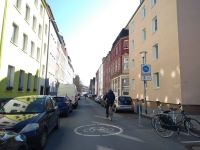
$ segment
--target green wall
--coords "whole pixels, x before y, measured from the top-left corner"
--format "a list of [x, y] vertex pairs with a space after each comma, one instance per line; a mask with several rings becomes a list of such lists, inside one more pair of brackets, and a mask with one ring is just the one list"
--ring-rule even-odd
[[[22, 91], [18, 91], [19, 80], [19, 76], [20, 72], [18, 70], [16, 73], [15, 71], [14, 80], [13, 88], [12, 90], [8, 90], [6, 89], [7, 85], [7, 78], [4, 78], [4, 79], [0, 81], [0, 100], [12, 98], [18, 96], [34, 95], [38, 95], [40, 91], [39, 86], [37, 86], [37, 90], [35, 92], [34, 87], [34, 79], [36, 74], [38, 76], [38, 70], [35, 75], [32, 75], [32, 78], [30, 91], [27, 91], [28, 74], [26, 72], [24, 75], [24, 80], [23, 89]], [[39, 78], [38, 78], [37, 85], [39, 85]]]

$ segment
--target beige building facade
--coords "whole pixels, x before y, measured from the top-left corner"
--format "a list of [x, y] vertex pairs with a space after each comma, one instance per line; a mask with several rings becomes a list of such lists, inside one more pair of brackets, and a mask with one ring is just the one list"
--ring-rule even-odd
[[[133, 99], [144, 99], [144, 88], [143, 81], [141, 81], [141, 65], [143, 62], [141, 52], [146, 52], [145, 62], [151, 66], [151, 81], [147, 81], [146, 94], [146, 98], [148, 102], [152, 101], [158, 101], [167, 104], [176, 104], [180, 103], [185, 106], [196, 106], [200, 105], [200, 81], [199, 77], [200, 73], [200, 62], [198, 57], [200, 56], [200, 47], [198, 41], [200, 38], [200, 18], [199, 20], [200, 12], [200, 0], [195, 0], [144, 0], [140, 5], [126, 26], [129, 28], [129, 72], [130, 94]], [[149, 102], [147, 107], [151, 106]]]

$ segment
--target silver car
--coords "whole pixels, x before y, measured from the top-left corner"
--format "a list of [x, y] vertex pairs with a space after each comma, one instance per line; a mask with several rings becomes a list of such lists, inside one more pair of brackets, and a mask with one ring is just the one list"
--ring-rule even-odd
[[127, 111], [134, 112], [134, 105], [131, 97], [129, 96], [119, 96], [118, 98], [117, 96], [114, 102], [114, 111], [116, 112], [123, 111]]

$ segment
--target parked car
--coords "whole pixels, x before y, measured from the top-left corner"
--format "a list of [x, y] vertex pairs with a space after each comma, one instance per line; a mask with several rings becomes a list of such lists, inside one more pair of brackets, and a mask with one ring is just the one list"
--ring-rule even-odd
[[22, 134], [18, 134], [14, 132], [10, 131], [2, 130], [0, 130], [0, 150], [28, 150], [28, 146], [26, 141], [26, 137]]
[[114, 110], [115, 112], [122, 111], [127, 111], [134, 112], [134, 105], [131, 97], [129, 96], [119, 96], [118, 98], [117, 96], [114, 102]]
[[96, 96], [95, 101], [96, 102], [100, 104], [100, 103], [102, 96]]
[[68, 116], [70, 112], [72, 112], [73, 109], [71, 101], [69, 98], [70, 97], [64, 96], [66, 97], [62, 96], [55, 96], [53, 97], [58, 107], [60, 116], [64, 115], [65, 116], [67, 117]]
[[100, 101], [100, 103], [102, 107], [106, 107], [106, 101], [104, 97], [106, 96], [104, 95], [102, 95]]
[[49, 134], [54, 128], [57, 129], [59, 128], [59, 113], [58, 108], [55, 104], [54, 99], [50, 96], [42, 95], [39, 95], [35, 96], [28, 96], [16, 97], [12, 99], [6, 101], [0, 108], [0, 129], [4, 129], [6, 130], [15, 132], [19, 134], [23, 134], [27, 137], [27, 141], [28, 145], [32, 148], [42, 149], [44, 148], [47, 141], [47, 138]]
[[72, 102], [73, 108], [77, 108], [78, 106], [78, 97], [76, 97], [77, 93], [77, 88], [75, 84], [59, 84], [57, 95], [58, 96], [68, 96]]
[[88, 98], [92, 98], [92, 94], [88, 94]]

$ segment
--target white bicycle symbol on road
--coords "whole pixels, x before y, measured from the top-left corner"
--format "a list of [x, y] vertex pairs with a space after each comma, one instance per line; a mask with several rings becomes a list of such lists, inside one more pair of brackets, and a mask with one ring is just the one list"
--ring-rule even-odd
[[119, 134], [123, 132], [123, 131], [124, 130], [119, 127], [113, 125], [105, 124], [92, 124], [90, 125], [86, 125], [75, 128], [74, 131], [76, 134], [84, 136], [108, 136], [115, 135]]

